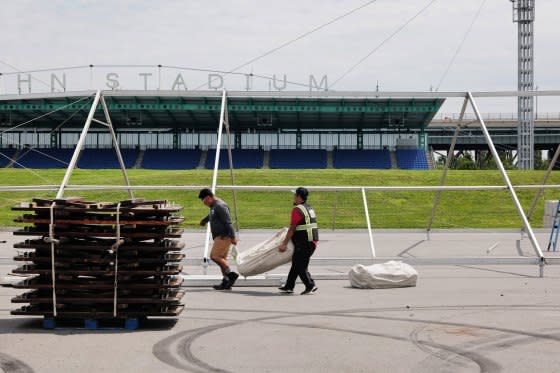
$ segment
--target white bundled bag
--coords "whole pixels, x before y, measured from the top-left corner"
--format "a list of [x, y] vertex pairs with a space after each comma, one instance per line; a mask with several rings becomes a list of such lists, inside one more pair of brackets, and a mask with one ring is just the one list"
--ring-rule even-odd
[[389, 262], [367, 266], [359, 264], [352, 267], [349, 273], [349, 278], [351, 286], [356, 288], [373, 289], [377, 289], [416, 286], [418, 274], [416, 270], [411, 266], [400, 261], [389, 261]]
[[241, 275], [246, 277], [261, 274], [282, 265], [290, 262], [292, 258], [294, 248], [292, 242], [290, 241], [285, 252], [280, 252], [278, 249], [285, 238], [289, 228], [284, 228], [268, 239], [242, 252], [237, 252], [237, 249], [234, 249], [234, 257], [237, 264], [238, 271]]

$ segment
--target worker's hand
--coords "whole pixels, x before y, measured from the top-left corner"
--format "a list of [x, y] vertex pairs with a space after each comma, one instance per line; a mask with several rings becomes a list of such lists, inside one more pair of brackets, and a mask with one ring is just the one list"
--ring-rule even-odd
[[237, 245], [238, 241], [236, 238], [232, 238], [231, 241], [231, 242], [233, 245]]
[[202, 219], [199, 223], [201, 226], [205, 226], [207, 223], [207, 221], [205, 217], [204, 219]]
[[278, 247], [279, 252], [285, 252], [287, 249], [287, 243], [282, 243], [279, 247], [279, 249]]

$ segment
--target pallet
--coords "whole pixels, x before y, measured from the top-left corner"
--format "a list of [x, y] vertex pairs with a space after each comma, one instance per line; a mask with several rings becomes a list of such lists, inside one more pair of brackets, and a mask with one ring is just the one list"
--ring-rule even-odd
[[[178, 305], [184, 295], [184, 291], [175, 291], [162, 294], [147, 296], [125, 295], [119, 294], [117, 298], [117, 304], [121, 309], [125, 309], [130, 304]], [[81, 294], [62, 295], [57, 295], [56, 299], [57, 304], [62, 306], [75, 304], [75, 305], [98, 304], [113, 304], [114, 300], [114, 293], [108, 293], [101, 295], [95, 293], [89, 294]], [[51, 293], [46, 293], [35, 290], [14, 297], [10, 302], [15, 303], [44, 304], [52, 304], [53, 299]]]
[[[185, 293], [178, 289], [184, 280], [180, 277], [184, 255], [180, 252], [184, 244], [172, 239], [181, 237], [184, 230], [176, 226], [184, 221], [184, 217], [173, 215], [183, 208], [162, 200], [148, 201], [140, 199], [123, 201], [119, 203], [87, 201], [78, 197], [62, 199], [45, 199], [35, 198], [32, 203], [16, 206], [13, 211], [29, 211], [14, 221], [30, 225], [13, 232], [17, 236], [41, 236], [36, 239], [28, 239], [13, 246], [18, 249], [25, 249], [13, 258], [22, 263], [13, 273], [36, 275], [13, 285], [14, 288], [32, 290], [13, 298], [12, 303], [29, 304], [11, 312], [15, 315], [37, 315], [54, 320], [53, 303], [56, 308], [57, 317], [87, 320], [113, 319], [115, 308], [120, 319], [131, 319], [150, 316], [177, 316], [185, 307], [180, 303]], [[55, 239], [50, 243], [51, 233]], [[55, 216], [51, 222], [51, 211]], [[53, 300], [53, 290], [57, 294]], [[119, 231], [117, 238], [117, 220]]]
[[[125, 318], [133, 318], [145, 316], [162, 317], [177, 316], [184, 310], [184, 304], [157, 306], [130, 308], [123, 311], [119, 310], [117, 313], [118, 317]], [[66, 318], [94, 319], [109, 318], [113, 318], [113, 309], [112, 305], [106, 305], [106, 307], [93, 309], [87, 306], [79, 307], [73, 304], [74, 308], [57, 310], [57, 317]], [[39, 316], [54, 317], [52, 309], [52, 305], [43, 304], [37, 305], [24, 306], [10, 312], [13, 315]]]
[[[102, 251], [106, 251], [111, 250], [115, 241], [111, 239], [95, 238], [84, 238], [80, 239], [64, 237], [59, 242], [64, 245], [65, 251], [77, 250]], [[184, 242], [180, 242], [173, 240], [165, 239], [151, 243], [139, 241], [125, 241], [119, 248], [120, 252], [127, 250], [150, 251], [161, 251], [165, 252], [170, 251], [181, 251], [185, 246]], [[44, 249], [50, 251], [52, 246], [41, 239], [29, 239], [22, 242], [14, 244], [14, 248], [23, 249]]]
[[[184, 280], [179, 276], [169, 277], [156, 281], [152, 280], [141, 280], [123, 281], [119, 282], [118, 287], [125, 290], [146, 289], [158, 289], [179, 288]], [[105, 280], [77, 278], [79, 279], [65, 280], [57, 279], [56, 286], [57, 289], [92, 289], [105, 290], [114, 288], [114, 284]], [[52, 282], [49, 278], [38, 276], [12, 285], [13, 288], [22, 289], [52, 289]]]
[[97, 330], [136, 330], [139, 328], [142, 318], [126, 318], [104, 319], [67, 319], [44, 317], [42, 323], [43, 328], [48, 330], [59, 329], [74, 329]]

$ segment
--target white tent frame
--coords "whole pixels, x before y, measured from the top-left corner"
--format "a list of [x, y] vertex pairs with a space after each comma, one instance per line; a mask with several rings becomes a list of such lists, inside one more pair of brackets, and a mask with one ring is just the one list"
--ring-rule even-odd
[[[527, 234], [538, 259], [539, 265], [539, 274], [542, 278], [544, 272], [545, 258], [531, 226], [516, 193], [492, 140], [483, 118], [479, 110], [472, 93], [468, 91], [464, 93], [464, 99], [459, 120], [461, 123], [468, 104], [470, 104], [475, 114], [477, 121], [481, 128], [487, 144], [493, 156], [499, 171], [504, 181], [506, 188], [510, 193], [512, 200], [521, 220], [523, 229]], [[219, 150], [221, 146], [222, 132], [223, 125], [228, 121], [227, 114], [227, 95], [225, 89], [222, 94], [222, 104], [215, 160], [213, 174], [212, 191], [215, 192], [219, 165]], [[365, 187], [361, 188], [372, 256], [374, 259], [376, 256], [375, 248], [370, 220]], [[443, 185], [445, 180], [452, 156], [454, 147], [462, 124], [459, 124], [456, 129], [451, 143], [450, 152], [444, 168], [440, 184]], [[432, 213], [426, 230], [428, 238], [441, 195], [441, 191], [439, 191], [434, 198]], [[226, 123], [226, 128], [228, 128], [228, 149], [231, 175], [233, 185], [233, 169], [231, 153], [231, 145], [229, 127]], [[210, 232], [208, 227], [206, 238], [204, 256], [204, 263], [207, 267], [208, 259], [208, 251]], [[546, 180], [546, 176], [543, 184]]]
[[[538, 264], [540, 277], [544, 277], [544, 267], [546, 263], [558, 262], [550, 257], [546, 260], [532, 228], [516, 194], [515, 189], [538, 189], [539, 194], [546, 188], [560, 189], [560, 185], [545, 185], [553, 165], [553, 161], [541, 185], [518, 185], [514, 188], [503, 166], [474, 98], [479, 97], [550, 96], [560, 96], [560, 91], [512, 92], [350, 92], [326, 92], [277, 92], [273, 94], [266, 92], [234, 92], [233, 96], [274, 97], [404, 97], [442, 98], [459, 97], [464, 98], [460, 119], [462, 121], [467, 105], [471, 105], [505, 185], [475, 186], [443, 186], [445, 180], [451, 157], [448, 157], [439, 186], [406, 186], [384, 187], [366, 186], [352, 187], [336, 186], [332, 187], [316, 186], [307, 187], [313, 191], [362, 192], [372, 255], [372, 259], [376, 259], [372, 228], [369, 219], [369, 212], [367, 204], [366, 191], [436, 191], [431, 217], [426, 230], [429, 235], [440, 197], [440, 193], [445, 190], [508, 190], [521, 220], [524, 232], [528, 235], [536, 257], [516, 260], [515, 258], [479, 259], [466, 258], [458, 259], [453, 258], [440, 260], [428, 259], [417, 259], [416, 262], [420, 264], [486, 263], [491, 264], [534, 263]], [[10, 186], [0, 187], [0, 191], [42, 191], [57, 190], [57, 198], [61, 198], [66, 190], [127, 190], [133, 199], [133, 190], [198, 190], [205, 186], [131, 186], [126, 171], [104, 97], [109, 96], [135, 95], [142, 96], [153, 94], [149, 91], [103, 92], [98, 90], [79, 139], [71, 161], [60, 186], [49, 185], [45, 186]], [[92, 121], [108, 127], [125, 181], [126, 186], [103, 185], [69, 185], [68, 183], [83, 146]], [[212, 190], [216, 191], [223, 127], [227, 130], [229, 164], [232, 186], [219, 186], [223, 190], [232, 190], [234, 194], [234, 206], [236, 217], [237, 230], [239, 230], [235, 194], [235, 190], [276, 191], [286, 191], [294, 188], [290, 186], [236, 186], [234, 180], [227, 106], [227, 93], [225, 89], [221, 94], [222, 100], [215, 160], [212, 181]], [[202, 93], [208, 96], [216, 96], [217, 92], [188, 92], [182, 93], [157, 91], [158, 96], [196, 96]], [[94, 115], [100, 101], [101, 102], [106, 122], [95, 119]], [[209, 228], [208, 226], [203, 263], [205, 270], [208, 265]], [[451, 145], [451, 155], [460, 129], [465, 125], [458, 123]], [[331, 259], [317, 259], [317, 263], [335, 263], [335, 259]], [[345, 259], [336, 259], [337, 263], [353, 261], [353, 257]], [[553, 159], [557, 159], [560, 152], [559, 146]], [[15, 94], [15, 97], [0, 97], [5, 99], [22, 98]], [[535, 200], [539, 197], [538, 193]]]
[[[57, 192], [56, 199], [62, 198], [71, 176], [77, 164], [80, 154], [83, 149], [86, 137], [89, 131], [92, 122], [95, 122], [104, 126], [107, 127], [111, 135], [113, 147], [116, 153], [125, 182], [128, 187], [129, 195], [131, 199], [134, 198], [130, 183], [125, 166], [114, 130], [106, 103], [101, 91], [97, 90], [94, 97], [94, 100], [89, 112], [72, 157], [60, 186]], [[100, 102], [101, 104], [106, 122], [93, 118]]]

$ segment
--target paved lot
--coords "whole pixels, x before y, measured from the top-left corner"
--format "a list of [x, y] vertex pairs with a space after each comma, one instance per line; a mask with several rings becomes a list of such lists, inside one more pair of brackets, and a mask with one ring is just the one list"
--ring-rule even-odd
[[[48, 331], [42, 329], [40, 319], [10, 316], [9, 310], [14, 309], [9, 299], [22, 291], [6, 287], [0, 287], [0, 367], [6, 371], [23, 372], [128, 372], [151, 371], [312, 372], [560, 372], [560, 266], [547, 266], [544, 278], [537, 278], [537, 266], [485, 265], [457, 266], [418, 266], [419, 278], [417, 287], [400, 289], [370, 290], [351, 289], [347, 280], [318, 280], [319, 291], [313, 296], [283, 295], [268, 287], [238, 287], [229, 292], [219, 292], [206, 288], [187, 289], [185, 312], [176, 320], [150, 319], [139, 331], [59, 329]], [[376, 232], [376, 250], [382, 256], [448, 257], [533, 255], [529, 243], [516, 232], [459, 232], [434, 234], [428, 243], [421, 232]], [[367, 257], [369, 253], [367, 232], [325, 232], [317, 257]], [[203, 234], [192, 231], [185, 236], [188, 256], [201, 257]], [[242, 249], [268, 236], [271, 232], [242, 232]], [[0, 274], [6, 274], [14, 265], [5, 259], [0, 261]], [[314, 266], [311, 272], [345, 271], [349, 268], [329, 268]], [[0, 251], [0, 257], [12, 256], [14, 250], [5, 245]], [[543, 246], [549, 237], [543, 232], [537, 235]], [[13, 239], [6, 233], [0, 235], [0, 239]], [[497, 241], [499, 246], [486, 253]]]

